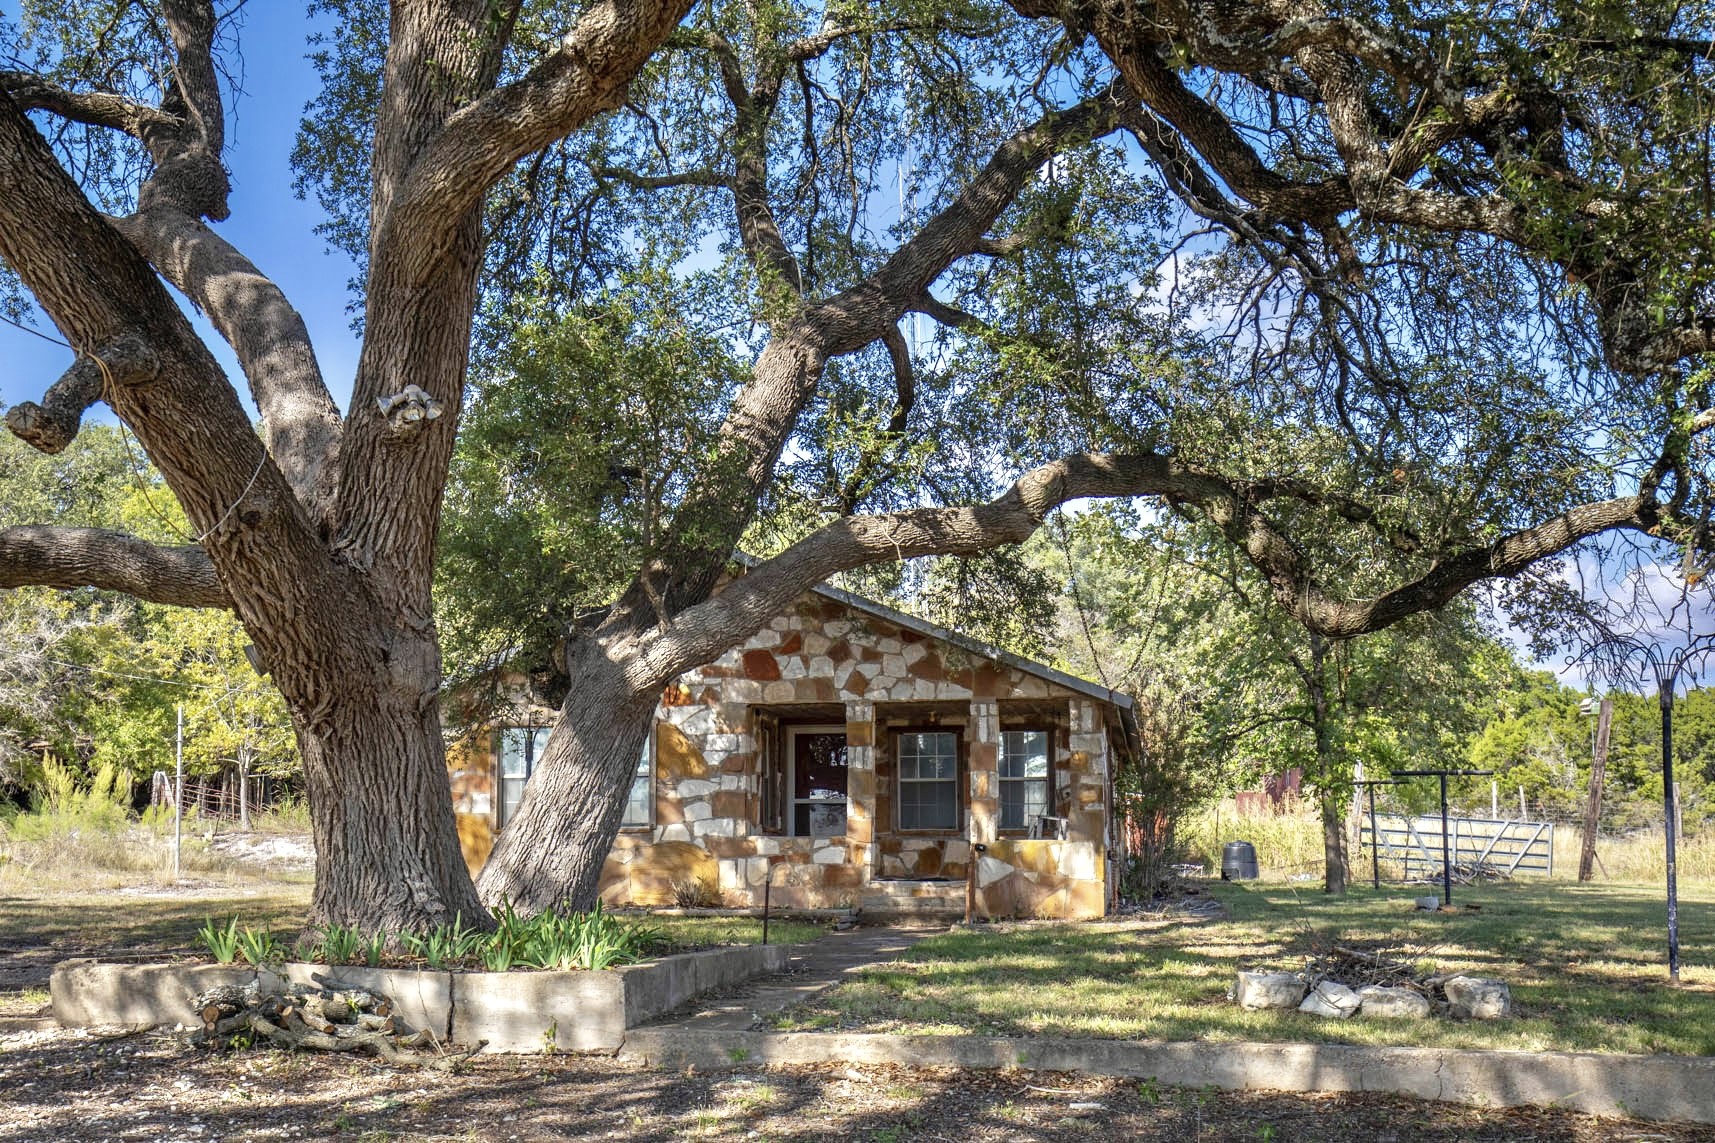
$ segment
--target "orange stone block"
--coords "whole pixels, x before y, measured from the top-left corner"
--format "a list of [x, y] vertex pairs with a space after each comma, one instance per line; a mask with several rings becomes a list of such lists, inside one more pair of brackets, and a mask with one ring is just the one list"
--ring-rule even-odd
[[662, 722], [657, 724], [656, 739], [656, 764], [658, 777], [663, 779], [706, 778], [710, 770], [699, 748], [691, 742], [679, 728], [669, 723]]
[[455, 817], [461, 851], [469, 871], [473, 877], [479, 873], [493, 847], [493, 833], [488, 816], [459, 813]]
[[779, 665], [773, 653], [767, 650], [752, 649], [744, 652], [742, 659], [745, 678], [757, 681], [776, 681], [780, 679]]

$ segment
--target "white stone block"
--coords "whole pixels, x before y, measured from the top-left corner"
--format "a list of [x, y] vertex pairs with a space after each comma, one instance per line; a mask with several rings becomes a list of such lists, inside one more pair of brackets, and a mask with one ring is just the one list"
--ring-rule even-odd
[[863, 662], [856, 664], [855, 669], [858, 673], [870, 679], [874, 679], [881, 671], [881, 664], [878, 662]]
[[778, 854], [781, 849], [781, 843], [778, 838], [766, 836], [758, 836], [753, 839], [754, 846], [757, 854], [766, 856]]
[[688, 842], [692, 841], [692, 834], [688, 826], [682, 823], [672, 823], [659, 828], [657, 842]]
[[833, 673], [833, 680], [836, 687], [842, 689], [846, 686], [857, 665], [848, 661], [841, 664]]
[[753, 635], [746, 641], [745, 646], [752, 649], [768, 649], [778, 646], [782, 640], [781, 632], [772, 628], [765, 628]]
[[846, 860], [846, 854], [843, 846], [829, 846], [815, 849], [812, 856], [813, 863], [823, 865], [844, 864]]
[[780, 672], [782, 679], [797, 679], [807, 677], [807, 666], [802, 658], [794, 656], [782, 660]]
[[[706, 779], [680, 779], [675, 787], [680, 799], [691, 799], [704, 798], [718, 789], [717, 783]], [[706, 813], [699, 816], [708, 816]]]
[[917, 700], [929, 700], [935, 698], [935, 684], [932, 680], [916, 679], [912, 681], [912, 699]]
[[874, 718], [874, 704], [866, 701], [848, 701], [846, 705], [846, 719], [848, 723], [861, 723], [872, 722]]
[[921, 643], [911, 643], [903, 646], [901, 652], [902, 657], [907, 665], [913, 664], [925, 657], [927, 650], [926, 645]]
[[884, 654], [882, 665], [883, 673], [890, 678], [898, 679], [906, 677], [907, 669], [906, 661], [901, 654]]
[[979, 858], [977, 872], [978, 888], [984, 888], [1014, 872], [1014, 866], [985, 854]]
[[862, 746], [847, 746], [847, 764], [848, 770], [866, 771], [872, 769], [874, 764], [872, 747]]
[[884, 654], [897, 654], [901, 652], [903, 645], [902, 641], [895, 637], [885, 637], [878, 639], [875, 643], [876, 648]]
[[1234, 1000], [1242, 1007], [1252, 1009], [1290, 1009], [1298, 1007], [1305, 995], [1306, 985], [1297, 975], [1289, 973], [1261, 973], [1240, 971], [1237, 975], [1234, 991]]
[[827, 635], [817, 632], [807, 632], [803, 638], [803, 652], [810, 656], [817, 656], [824, 655], [830, 648], [832, 641]]
[[789, 625], [788, 617], [782, 616], [771, 619], [768, 625], [772, 630], [779, 631], [784, 631], [788, 629]]
[[806, 670], [809, 677], [818, 678], [831, 678], [835, 672], [833, 661], [827, 655], [815, 655], [809, 659]]
[[912, 682], [902, 681], [892, 685], [888, 691], [890, 701], [908, 701], [912, 699], [914, 692], [914, 686]]
[[1374, 986], [1367, 986], [1359, 990], [1361, 1003], [1360, 1014], [1365, 1017], [1389, 1019], [1426, 1019], [1431, 1013], [1431, 1004], [1425, 996], [1411, 989]]
[[743, 859], [722, 858], [717, 860], [719, 888], [723, 890], [736, 890], [746, 887], [746, 874], [745, 863]]
[[682, 818], [688, 822], [698, 822], [712, 817], [712, 808], [706, 800], [695, 800], [684, 803], [681, 810]]
[[1325, 1017], [1341, 1019], [1349, 1018], [1357, 1012], [1362, 1003], [1357, 993], [1349, 987], [1334, 981], [1322, 981], [1308, 994], [1299, 1006], [1300, 1011]]
[[698, 838], [713, 836], [726, 837], [740, 836], [739, 824], [735, 818], [710, 818], [692, 822], [691, 827], [693, 835]]
[[1506, 983], [1492, 979], [1458, 976], [1447, 981], [1444, 987], [1454, 1018], [1484, 1020], [1505, 1018], [1510, 1014], [1510, 993]]
[[1060, 874], [1064, 877], [1076, 880], [1091, 881], [1097, 879], [1096, 864], [1096, 845], [1092, 842], [1058, 842], [1057, 864]]
[[783, 703], [790, 702], [795, 698], [796, 689], [790, 681], [774, 681], [766, 684], [763, 689], [763, 701], [769, 703]]

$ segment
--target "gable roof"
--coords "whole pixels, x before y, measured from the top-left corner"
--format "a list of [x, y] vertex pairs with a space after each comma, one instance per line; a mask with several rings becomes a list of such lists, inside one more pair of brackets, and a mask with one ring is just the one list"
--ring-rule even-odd
[[[1108, 703], [1129, 714], [1135, 704], [1129, 695], [1002, 649], [881, 603], [822, 582], [812, 588], [812, 592], [873, 616], [1043, 679], [1102, 702]], [[734, 552], [735, 561], [747, 569], [763, 563], [761, 559], [742, 552]]]

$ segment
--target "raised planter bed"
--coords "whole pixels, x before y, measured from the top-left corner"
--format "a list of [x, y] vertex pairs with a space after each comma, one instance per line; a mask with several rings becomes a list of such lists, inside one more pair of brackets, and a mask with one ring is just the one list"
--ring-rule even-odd
[[[402, 1032], [427, 1030], [440, 1039], [469, 1045], [487, 1039], [488, 1050], [500, 1052], [611, 1051], [619, 1049], [627, 1029], [649, 1021], [709, 991], [726, 988], [788, 968], [792, 945], [751, 945], [687, 953], [605, 971], [519, 971], [503, 973], [394, 969], [290, 963], [279, 967], [287, 982], [310, 985], [317, 976], [337, 987], [349, 987], [384, 995], [392, 1001], [395, 1023]], [[127, 964], [75, 958], [56, 965], [49, 984], [55, 1017], [62, 1026], [201, 1024], [189, 998], [219, 984], [244, 984], [258, 979], [265, 991], [284, 983], [274, 969], [202, 964]]]

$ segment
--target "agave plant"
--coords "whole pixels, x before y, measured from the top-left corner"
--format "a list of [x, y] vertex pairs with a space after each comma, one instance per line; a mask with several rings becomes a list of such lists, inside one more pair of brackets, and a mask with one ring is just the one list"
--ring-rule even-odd
[[210, 917], [197, 934], [198, 941], [203, 944], [219, 964], [232, 964], [238, 955], [240, 940], [238, 919], [234, 915], [223, 927]]

